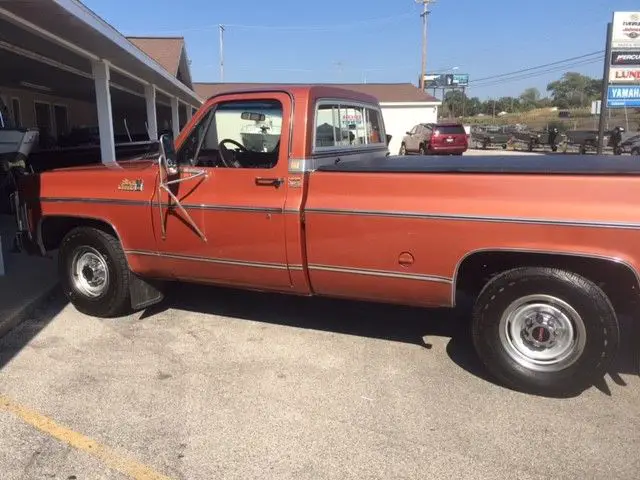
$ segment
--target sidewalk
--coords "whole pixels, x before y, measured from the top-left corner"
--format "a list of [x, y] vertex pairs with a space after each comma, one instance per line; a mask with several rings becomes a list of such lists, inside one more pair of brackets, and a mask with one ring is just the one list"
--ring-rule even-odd
[[54, 251], [50, 258], [45, 258], [12, 252], [13, 248], [13, 238], [15, 230], [15, 222], [12, 216], [0, 215], [0, 233], [2, 252], [2, 257], [4, 261], [4, 275], [0, 277], [0, 337], [4, 335], [27, 316], [35, 308], [50, 295], [57, 285], [57, 259]]

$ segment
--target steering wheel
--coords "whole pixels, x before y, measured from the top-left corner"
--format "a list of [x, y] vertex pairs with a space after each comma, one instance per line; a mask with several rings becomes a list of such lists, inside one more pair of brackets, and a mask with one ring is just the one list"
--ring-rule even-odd
[[241, 164], [234, 157], [232, 162], [227, 162], [226, 156], [227, 152], [233, 152], [224, 145], [226, 143], [231, 143], [239, 148], [240, 151], [247, 151], [247, 149], [241, 144], [235, 140], [226, 138], [222, 140], [219, 144], [219, 155], [222, 162], [227, 168], [240, 168]]

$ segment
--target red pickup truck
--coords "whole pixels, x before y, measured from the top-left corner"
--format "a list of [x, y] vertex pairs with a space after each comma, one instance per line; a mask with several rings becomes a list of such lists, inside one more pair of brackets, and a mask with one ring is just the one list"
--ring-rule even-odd
[[371, 96], [327, 86], [288, 86], [223, 94], [208, 100], [175, 140], [162, 136], [156, 153], [109, 164], [63, 168], [22, 177], [14, 200], [19, 225], [18, 244], [26, 251], [42, 254], [57, 249], [63, 290], [78, 310], [93, 316], [112, 317], [159, 302], [172, 280], [198, 282], [301, 295], [317, 295], [430, 307], [454, 307], [464, 292], [475, 300], [471, 321], [476, 352], [496, 379], [516, 389], [550, 395], [581, 391], [606, 373], [619, 346], [619, 315], [635, 303], [638, 298], [640, 254], [640, 169], [629, 162], [596, 156], [476, 157], [389, 156], [388, 140], [379, 104]]

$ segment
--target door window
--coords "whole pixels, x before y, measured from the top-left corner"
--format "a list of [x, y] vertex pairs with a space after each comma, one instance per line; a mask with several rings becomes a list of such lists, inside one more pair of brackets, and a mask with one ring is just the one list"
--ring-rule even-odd
[[46, 103], [35, 102], [35, 107], [36, 125], [39, 130], [42, 137], [47, 136], [51, 134], [51, 114], [50, 105]]
[[66, 134], [68, 131], [68, 111], [66, 106], [62, 105], [54, 105], [54, 116], [55, 120], [56, 136], [59, 137]]
[[229, 101], [217, 105], [204, 116], [178, 151], [178, 160], [184, 164], [224, 168], [272, 168], [276, 166], [280, 149], [283, 107], [278, 100], [249, 100], [247, 101]]
[[12, 101], [12, 106], [14, 123], [17, 128], [20, 128], [22, 125], [22, 118], [20, 106], [20, 100], [17, 98], [13, 98]]

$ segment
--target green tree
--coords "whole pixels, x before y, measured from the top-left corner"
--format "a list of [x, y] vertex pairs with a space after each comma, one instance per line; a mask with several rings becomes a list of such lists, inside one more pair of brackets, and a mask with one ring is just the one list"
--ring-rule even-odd
[[444, 97], [443, 108], [443, 115], [451, 118], [462, 115], [463, 105], [467, 100], [466, 94], [459, 90], [451, 90], [446, 93]]
[[532, 87], [527, 89], [520, 95], [519, 99], [523, 110], [526, 111], [533, 109], [537, 107], [541, 96], [540, 91], [536, 88]]
[[590, 105], [591, 101], [597, 99], [600, 95], [603, 83], [602, 80], [592, 78], [576, 72], [567, 72], [558, 80], [548, 84], [547, 90], [551, 95], [554, 105], [560, 108], [585, 107]]
[[467, 100], [465, 107], [465, 116], [475, 116], [483, 111], [482, 107], [483, 107], [481, 100], [477, 97], [472, 97]]

